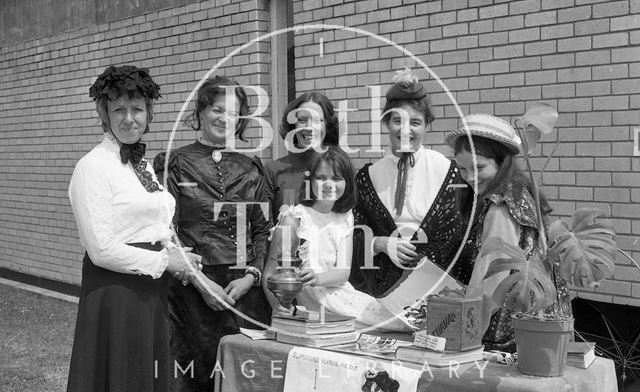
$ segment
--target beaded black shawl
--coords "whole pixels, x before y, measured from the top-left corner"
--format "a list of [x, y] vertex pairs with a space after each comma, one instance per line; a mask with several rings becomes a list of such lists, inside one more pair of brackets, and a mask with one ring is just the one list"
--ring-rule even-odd
[[[445, 271], [458, 251], [465, 229], [461, 217], [456, 208], [456, 185], [463, 183], [457, 167], [452, 161], [445, 178], [434, 201], [419, 227], [426, 235], [428, 242], [417, 244], [416, 252], [426, 256]], [[398, 286], [411, 272], [395, 265], [384, 252], [374, 256], [373, 265], [379, 269], [362, 269], [365, 265], [365, 248], [372, 245], [364, 243], [364, 231], [356, 228], [354, 235], [352, 266], [349, 281], [357, 289], [378, 298], [383, 297]], [[359, 170], [356, 179], [358, 197], [356, 206], [353, 211], [356, 225], [365, 225], [372, 229], [374, 236], [390, 236], [397, 227], [391, 214], [379, 199], [369, 175], [369, 163]], [[472, 266], [456, 262], [450, 272], [452, 276], [465, 285], [469, 282], [472, 270]], [[413, 236], [413, 241], [418, 238], [419, 229]]]

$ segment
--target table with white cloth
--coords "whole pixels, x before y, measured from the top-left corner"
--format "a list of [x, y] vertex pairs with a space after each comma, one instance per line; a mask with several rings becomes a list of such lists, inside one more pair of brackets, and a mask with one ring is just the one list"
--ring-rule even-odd
[[[450, 374], [450, 369], [431, 367], [430, 372], [422, 372], [416, 389], [421, 392], [482, 391], [515, 391], [522, 392], [529, 391], [550, 392], [561, 391], [600, 392], [612, 392], [617, 391], [616, 375], [613, 361], [598, 357], [587, 370], [567, 366], [564, 375], [560, 377], [538, 377], [524, 375], [518, 372], [515, 365], [507, 365], [491, 362], [486, 364], [481, 378], [475, 364], [462, 364], [454, 375]], [[285, 378], [288, 355], [294, 346], [270, 340], [253, 340], [241, 334], [224, 336], [220, 342], [218, 353], [219, 367], [215, 370], [218, 374], [215, 392], [241, 392], [245, 391], [280, 392], [284, 390]], [[309, 385], [299, 385], [299, 391], [312, 391], [313, 387], [309, 379]]]

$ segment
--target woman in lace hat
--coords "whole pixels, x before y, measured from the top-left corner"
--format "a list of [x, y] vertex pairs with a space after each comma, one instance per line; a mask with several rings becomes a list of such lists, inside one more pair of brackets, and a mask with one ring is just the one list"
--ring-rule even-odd
[[193, 277], [193, 273], [182, 274], [188, 263], [197, 263], [201, 257], [172, 245], [170, 225], [175, 203], [173, 197], [158, 183], [151, 166], [144, 158], [145, 145], [141, 141], [153, 117], [153, 101], [160, 97], [159, 88], [146, 69], [127, 65], [107, 68], [90, 88], [90, 96], [95, 102], [104, 133], [104, 139], [77, 163], [71, 179], [69, 194], [82, 245], [86, 248], [82, 271], [82, 284], [67, 391], [71, 392], [102, 391], [158, 392], [168, 391], [169, 363], [169, 342], [167, 296], [167, 285], [171, 272], [186, 284]]
[[179, 374], [172, 386], [173, 391], [212, 391], [214, 387], [213, 373], [219, 339], [226, 335], [238, 333], [240, 327], [260, 328], [238, 314], [265, 324], [270, 321], [271, 309], [260, 286], [262, 272], [267, 252], [267, 240], [271, 226], [268, 216], [268, 203], [262, 165], [258, 158], [251, 158], [228, 148], [230, 138], [243, 139], [248, 119], [242, 117], [249, 113], [248, 98], [244, 90], [233, 80], [219, 75], [206, 81], [198, 90], [194, 111], [186, 123], [199, 133], [198, 141], [165, 154], [159, 154], [154, 162], [154, 167], [159, 178], [166, 177], [168, 189], [175, 198], [177, 203], [174, 221], [179, 239], [202, 257], [203, 271], [206, 278], [189, 286], [171, 285], [169, 293], [171, 316], [171, 355], [184, 370], [193, 360], [194, 374]]
[[[409, 70], [405, 69], [396, 75], [395, 82], [387, 93], [382, 120], [388, 131], [389, 143], [387, 153], [379, 161], [364, 166], [357, 174], [358, 201], [354, 210], [355, 225], [366, 225], [373, 231], [373, 243], [367, 245], [362, 231], [356, 230], [354, 237], [354, 253], [350, 282], [358, 289], [377, 297], [397, 313], [437, 288], [434, 284], [454, 259], [459, 243], [461, 224], [455, 205], [455, 184], [460, 182], [459, 173], [455, 165], [442, 154], [423, 146], [429, 124], [435, 119], [426, 89]], [[470, 271], [464, 266], [455, 264], [450, 271], [450, 279], [444, 282], [451, 286], [469, 279]]]
[[[533, 187], [530, 180], [517, 165], [516, 156], [521, 150], [521, 142], [512, 126], [507, 122], [497, 117], [485, 114], [470, 114], [465, 117], [466, 127], [449, 133], [446, 137], [447, 143], [452, 147], [463, 178], [470, 185], [459, 190], [457, 201], [458, 208], [464, 219], [472, 224], [469, 236], [460, 260], [474, 269], [467, 290], [468, 297], [484, 297], [483, 331], [485, 348], [515, 352], [515, 338], [506, 304], [495, 304], [492, 299], [493, 291], [508, 273], [503, 273], [484, 279], [489, 266], [477, 257], [485, 240], [492, 237], [500, 237], [506, 242], [522, 248], [528, 258], [542, 252], [536, 218]], [[544, 312], [571, 316], [570, 300], [566, 282], [557, 273], [557, 264], [551, 277], [561, 299]], [[540, 193], [541, 207], [545, 223], [551, 210], [544, 196]], [[477, 202], [474, 216], [471, 216], [474, 198]]]

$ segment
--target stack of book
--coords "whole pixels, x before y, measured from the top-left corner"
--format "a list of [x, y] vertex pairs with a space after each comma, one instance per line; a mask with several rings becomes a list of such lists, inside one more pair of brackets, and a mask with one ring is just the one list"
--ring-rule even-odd
[[595, 352], [595, 342], [570, 342], [569, 344], [567, 358], [567, 364], [571, 366], [585, 369], [589, 367], [596, 357]]
[[358, 334], [355, 330], [355, 320], [353, 317], [340, 315], [327, 311], [322, 314], [302, 310], [293, 315], [276, 315], [272, 316], [271, 330], [276, 333], [276, 341], [296, 345], [301, 345], [311, 347], [322, 347], [352, 343], [358, 341]]
[[411, 362], [423, 365], [426, 364], [431, 367], [442, 367], [453, 366], [465, 363], [483, 360], [483, 354], [484, 346], [466, 351], [449, 351], [439, 352], [424, 348], [414, 346], [398, 347], [395, 355], [397, 360]]

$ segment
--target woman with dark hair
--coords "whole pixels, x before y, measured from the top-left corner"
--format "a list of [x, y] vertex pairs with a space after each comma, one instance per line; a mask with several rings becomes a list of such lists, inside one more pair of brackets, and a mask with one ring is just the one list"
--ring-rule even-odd
[[[463, 178], [470, 186], [459, 190], [457, 202], [458, 208], [463, 217], [472, 224], [460, 261], [473, 269], [467, 289], [467, 297], [484, 297], [483, 330], [485, 347], [513, 352], [515, 348], [514, 332], [510, 320], [511, 313], [507, 311], [506, 304], [495, 304], [491, 298], [496, 286], [505, 278], [506, 272], [484, 279], [489, 266], [477, 257], [485, 240], [492, 237], [500, 237], [506, 242], [521, 247], [529, 258], [541, 253], [535, 208], [533, 187], [530, 180], [522, 171], [515, 160], [521, 148], [520, 140], [509, 123], [499, 118], [484, 114], [472, 114], [465, 117], [466, 127], [449, 133], [446, 138], [447, 143], [452, 147]], [[570, 300], [566, 282], [557, 274], [558, 264], [551, 273], [560, 301], [544, 311], [551, 314], [571, 315]], [[544, 221], [551, 210], [544, 195], [539, 193]], [[472, 217], [472, 206], [475, 198], [476, 202], [475, 212]]]
[[[331, 312], [354, 317], [359, 327], [375, 326], [386, 330], [410, 330], [409, 325], [401, 320], [393, 320], [393, 314], [389, 312], [374, 298], [362, 292], [355, 290], [348, 280], [350, 272], [353, 238], [353, 215], [351, 211], [355, 204], [356, 191], [353, 167], [347, 154], [336, 146], [329, 146], [326, 151], [313, 159], [310, 164], [310, 169], [301, 186], [300, 197], [300, 204], [293, 206], [283, 206], [274, 233], [265, 272], [263, 287], [272, 307], [279, 312], [289, 312], [281, 306], [265, 284], [267, 277], [274, 273], [277, 266], [277, 258], [288, 252], [293, 256], [297, 253], [302, 261], [300, 276], [305, 285], [302, 291], [296, 298], [298, 303], [310, 310], [318, 311], [323, 308]], [[283, 231], [289, 231], [292, 244], [283, 244]]]
[[395, 83], [387, 92], [382, 121], [388, 130], [389, 148], [385, 156], [373, 164], [366, 165], [357, 173], [358, 201], [354, 211], [355, 223], [370, 228], [373, 235], [372, 243], [365, 243], [367, 237], [362, 230], [356, 230], [354, 246], [354, 259], [350, 281], [356, 289], [369, 293], [378, 299], [396, 314], [401, 313], [408, 317], [411, 311], [408, 307], [415, 305], [429, 293], [438, 289], [435, 282], [455, 288], [471, 274], [456, 264], [451, 268], [449, 279], [439, 280], [454, 258], [460, 241], [462, 225], [455, 207], [455, 185], [460, 181], [458, 169], [448, 158], [436, 151], [425, 148], [423, 144], [429, 124], [435, 119], [426, 90], [409, 70], [399, 71], [394, 79]]
[[338, 124], [338, 119], [332, 104], [324, 94], [317, 92], [309, 92], [301, 95], [289, 103], [284, 112], [279, 130], [281, 136], [288, 153], [282, 158], [265, 163], [265, 170], [268, 196], [271, 203], [271, 219], [277, 218], [281, 205], [295, 205], [298, 201], [298, 190], [302, 181], [309, 162], [320, 153], [325, 145], [337, 145], [339, 137]]
[[[198, 90], [195, 108], [187, 123], [201, 134], [196, 142], [172, 151], [168, 157], [163, 153], [156, 158], [154, 166], [159, 179], [166, 175], [167, 187], [177, 202], [174, 222], [179, 239], [186, 245], [193, 247], [195, 253], [201, 256], [206, 285], [195, 282], [194, 287], [174, 285], [170, 288], [169, 297], [171, 313], [171, 353], [181, 367], [186, 368], [193, 360], [194, 374], [180, 374], [172, 388], [177, 391], [195, 391], [214, 390], [212, 372], [215, 367], [218, 342], [222, 336], [237, 333], [240, 327], [255, 327], [254, 324], [237, 315], [242, 314], [262, 323], [268, 323], [272, 312], [260, 287], [261, 276], [267, 252], [267, 240], [271, 226], [267, 211], [259, 203], [267, 204], [262, 167], [258, 158], [251, 159], [240, 153], [227, 150], [228, 138], [242, 138], [247, 123], [238, 118], [248, 113], [247, 93], [234, 80], [219, 76], [206, 81]], [[237, 313], [228, 309], [234, 305]]]
[[189, 262], [197, 262], [200, 257], [180, 249], [172, 243], [170, 226], [175, 204], [174, 198], [159, 184], [150, 165], [144, 158], [145, 146], [141, 141], [153, 117], [153, 101], [160, 97], [159, 86], [152, 80], [147, 69], [126, 65], [108, 67], [89, 89], [89, 95], [95, 101], [105, 138], [78, 162], [73, 172], [69, 189], [69, 197], [77, 224], [81, 243], [86, 249], [82, 270], [82, 282], [67, 391], [159, 392], [169, 390], [169, 344], [167, 290], [170, 273], [187, 284], [191, 276], [183, 276], [183, 270], [188, 269]]

